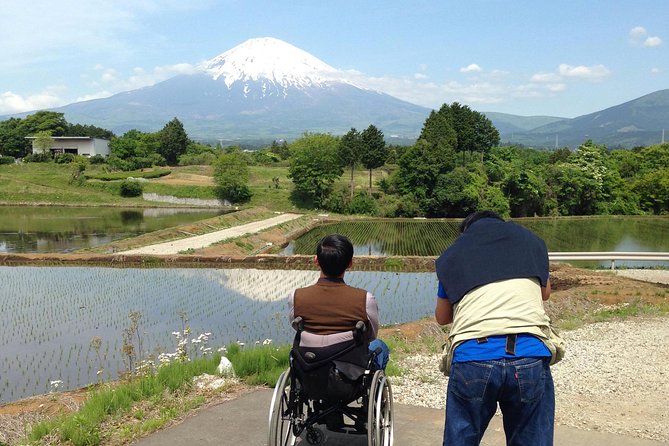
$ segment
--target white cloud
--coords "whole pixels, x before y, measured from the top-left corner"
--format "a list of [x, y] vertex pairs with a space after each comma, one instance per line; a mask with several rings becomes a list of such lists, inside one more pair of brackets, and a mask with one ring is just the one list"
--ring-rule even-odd
[[658, 46], [662, 44], [662, 39], [657, 36], [649, 36], [647, 31], [644, 27], [638, 26], [631, 29], [629, 33], [630, 39], [630, 44], [637, 46], [650, 47], [654, 47]]
[[574, 66], [567, 64], [560, 64], [558, 70], [559, 74], [566, 77], [586, 79], [587, 80], [598, 81], [610, 75], [610, 70], [603, 65], [583, 66]]
[[651, 69], [651, 73], [653, 74], [657, 74], [661, 73], [661, 70], [659, 68], [655, 67]]
[[566, 91], [567, 87], [566, 84], [562, 83], [552, 83], [546, 85], [547, 90], [551, 92], [559, 92]]
[[647, 34], [647, 32], [645, 28], [641, 26], [637, 26], [633, 28], [632, 28], [629, 33], [630, 39], [634, 40], [632, 41], [637, 41], [644, 38]]
[[51, 87], [42, 92], [26, 96], [24, 96], [8, 91], [0, 94], [0, 113], [4, 114], [8, 114], [34, 110], [53, 107], [62, 105], [62, 98], [60, 97], [61, 87]]
[[65, 4], [51, 0], [2, 0], [2, 12], [0, 18], [0, 69], [12, 69], [31, 66], [54, 59], [59, 54], [64, 54], [72, 60], [76, 60], [81, 54], [101, 54], [112, 53], [129, 55], [135, 52], [137, 39], [148, 40], [158, 40], [163, 38], [159, 34], [150, 32], [145, 23], [155, 15], [205, 8], [213, 3], [212, 0], [95, 0], [68, 0]]
[[198, 70], [192, 65], [185, 63], [171, 65], [157, 66], [148, 71], [141, 67], [136, 67], [132, 70], [132, 74], [127, 77], [121, 76], [115, 69], [109, 68], [97, 68], [103, 72], [99, 78], [99, 82], [92, 82], [91, 87], [97, 87], [101, 85], [105, 85], [104, 92], [94, 93], [90, 96], [99, 97], [105, 97], [97, 95], [105, 94], [108, 96], [115, 93], [132, 90], [147, 86], [150, 86], [179, 74], [192, 74]]
[[561, 80], [561, 76], [555, 73], [537, 73], [532, 76], [531, 75], [530, 81], [533, 82], [543, 83], [556, 82], [560, 80]]
[[644, 41], [643, 46], [646, 47], [655, 47], [661, 45], [662, 41], [663, 40], [659, 37], [653, 36], [655, 37], [649, 37]]
[[424, 80], [428, 78], [428, 76], [426, 74], [422, 73], [415, 73], [414, 76], [415, 79], [420, 80]]
[[460, 68], [460, 72], [464, 73], [475, 72], [481, 72], [483, 71], [481, 67], [477, 64], [473, 63], [465, 67]]

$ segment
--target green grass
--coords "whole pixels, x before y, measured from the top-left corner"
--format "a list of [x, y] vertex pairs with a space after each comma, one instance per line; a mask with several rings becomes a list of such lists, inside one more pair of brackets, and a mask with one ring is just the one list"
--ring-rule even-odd
[[[121, 413], [126, 413], [131, 410], [134, 403], [145, 400], [161, 398], [167, 393], [175, 393], [190, 386], [193, 377], [206, 373], [213, 374], [220, 360], [220, 355], [208, 358], [202, 358], [189, 362], [182, 363], [176, 362], [160, 368], [157, 373], [138, 378], [125, 382], [118, 386], [105, 386], [98, 390], [94, 391], [78, 411], [70, 415], [39, 423], [33, 427], [28, 439], [32, 441], [38, 441], [48, 435], [54, 433], [64, 442], [69, 442], [75, 446], [99, 445], [102, 441], [101, 424], [111, 416]], [[177, 413], [171, 413], [170, 418], [174, 417]]]
[[243, 348], [237, 344], [233, 344], [228, 347], [227, 356], [231, 362], [237, 375], [250, 385], [261, 385], [274, 386], [280, 374], [289, 367], [288, 359], [291, 345], [274, 346], [272, 345], [260, 345], [253, 348]]
[[85, 172], [84, 175], [87, 179], [95, 179], [103, 181], [107, 181], [124, 180], [130, 177], [135, 178], [142, 178], [149, 179], [162, 177], [170, 174], [172, 170], [166, 169], [153, 169], [149, 170], [128, 171], [120, 172]]

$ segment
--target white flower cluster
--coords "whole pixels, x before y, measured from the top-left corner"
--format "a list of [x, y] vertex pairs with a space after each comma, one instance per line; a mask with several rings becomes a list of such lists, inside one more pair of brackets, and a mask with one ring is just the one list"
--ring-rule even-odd
[[58, 391], [63, 382], [62, 380], [52, 380], [54, 381], [50, 381], [50, 393], [53, 393]]

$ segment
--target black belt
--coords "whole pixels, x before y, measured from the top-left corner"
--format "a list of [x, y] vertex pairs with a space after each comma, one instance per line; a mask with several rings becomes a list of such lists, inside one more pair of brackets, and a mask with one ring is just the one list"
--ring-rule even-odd
[[[510, 355], [516, 355], [516, 352], [515, 352], [517, 336], [516, 334], [510, 334], [506, 336], [506, 353]], [[477, 343], [480, 344], [488, 342], [488, 338], [486, 337], [476, 338]]]

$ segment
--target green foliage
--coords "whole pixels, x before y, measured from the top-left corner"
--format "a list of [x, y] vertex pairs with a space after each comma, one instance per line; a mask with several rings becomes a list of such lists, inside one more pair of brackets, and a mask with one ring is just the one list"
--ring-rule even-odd
[[249, 201], [252, 195], [247, 183], [249, 180], [249, 170], [245, 158], [241, 152], [224, 153], [218, 157], [214, 163], [214, 179], [216, 183], [216, 194], [220, 199], [229, 201], [233, 203], [241, 203]]
[[91, 156], [89, 159], [90, 164], [103, 164], [107, 161], [106, 160], [105, 156], [98, 154]]
[[10, 156], [0, 155], [0, 165], [4, 165], [13, 164], [15, 163], [15, 158], [12, 156]]
[[293, 182], [297, 191], [305, 195], [312, 200], [316, 206], [322, 206], [332, 189], [333, 185], [343, 172], [338, 153], [339, 140], [328, 134], [308, 133], [290, 144], [291, 156], [289, 170], [289, 177]]
[[42, 153], [31, 153], [27, 155], [23, 158], [23, 161], [29, 163], [47, 163], [53, 161], [53, 155], [49, 152]]
[[178, 162], [179, 156], [185, 153], [189, 144], [189, 140], [182, 123], [175, 117], [169, 122], [165, 126], [158, 134], [158, 152], [166, 161], [168, 165], [176, 165]]
[[54, 141], [51, 134], [51, 131], [47, 130], [43, 130], [36, 133], [35, 135], [35, 139], [33, 144], [35, 148], [40, 152], [37, 153], [46, 153], [52, 148]]
[[[372, 169], [383, 166], [387, 158], [387, 153], [383, 133], [372, 124], [360, 134], [359, 143], [359, 159], [363, 166], [369, 170], [369, 189], [371, 194], [372, 184]], [[349, 156], [348, 162], [350, 166], [351, 159]], [[353, 149], [355, 151], [355, 140]]]
[[377, 211], [377, 207], [376, 202], [373, 197], [366, 193], [362, 192], [357, 192], [353, 198], [350, 202], [347, 207], [347, 212], [351, 214], [356, 214], [375, 215]]
[[142, 184], [137, 181], [129, 180], [123, 180], [120, 185], [120, 195], [123, 197], [137, 197], [142, 195], [143, 189]]
[[68, 123], [65, 130], [64, 136], [80, 136], [89, 137], [102, 139], [111, 140], [115, 137], [114, 133], [112, 131], [91, 125], [73, 124]]
[[53, 159], [55, 163], [60, 164], [68, 164], [72, 163], [75, 159], [76, 157], [77, 156], [71, 153], [59, 153], [61, 154], [56, 154]]

